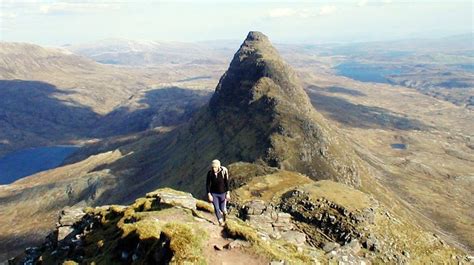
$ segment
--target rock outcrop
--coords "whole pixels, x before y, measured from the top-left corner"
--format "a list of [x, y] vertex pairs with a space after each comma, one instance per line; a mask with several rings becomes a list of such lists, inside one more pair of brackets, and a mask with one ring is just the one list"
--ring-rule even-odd
[[[284, 256], [277, 254], [276, 249], [287, 249], [288, 253], [294, 251], [291, 246], [303, 246], [304, 242], [289, 242], [284, 245], [269, 238], [265, 242], [265, 248], [252, 240], [229, 236], [216, 240], [216, 233], [220, 238], [223, 234], [213, 230], [223, 229], [212, 222], [215, 217], [202, 209], [202, 205], [207, 204], [193, 198], [191, 194], [165, 188], [149, 193], [146, 197], [138, 198], [131, 206], [107, 205], [94, 208], [67, 208], [61, 211], [56, 229], [49, 235], [41, 246], [27, 248], [24, 254], [10, 260], [8, 264], [109, 264], [113, 263], [128, 264], [205, 264], [211, 261], [216, 261], [213, 252], [218, 251], [226, 251], [228, 256], [236, 255], [240, 258], [250, 257], [257, 264], [268, 264], [270, 260], [277, 260]], [[294, 252], [287, 260], [300, 262], [311, 259], [303, 253]], [[291, 226], [289, 216], [281, 213], [285, 220], [281, 219], [281, 223]], [[238, 218], [231, 214], [229, 222], [240, 222]], [[247, 228], [251, 233], [255, 233], [258, 229], [252, 225]], [[235, 231], [235, 225], [224, 227], [228, 231]], [[225, 261], [232, 263], [232, 258]], [[304, 237], [304, 234], [295, 232], [299, 235]], [[252, 253], [261, 253], [257, 255]]]
[[244, 205], [240, 213], [241, 218], [257, 229], [261, 237], [266, 240], [273, 239], [282, 239], [288, 242], [290, 242], [296, 245], [303, 245], [306, 241], [306, 235], [298, 231], [294, 230], [294, 226], [291, 219], [292, 219], [291, 215], [287, 213], [279, 211], [271, 204], [267, 204], [261, 200], [254, 200]]

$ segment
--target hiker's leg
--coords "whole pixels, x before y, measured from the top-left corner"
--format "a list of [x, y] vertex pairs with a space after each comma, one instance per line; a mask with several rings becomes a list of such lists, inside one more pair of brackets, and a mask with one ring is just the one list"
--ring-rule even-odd
[[220, 209], [223, 213], [224, 214], [226, 215], [227, 213], [227, 209], [226, 207], [227, 201], [225, 197], [225, 193], [223, 194], [222, 195], [222, 200], [220, 204]]
[[215, 214], [218, 220], [223, 218], [222, 213], [221, 215], [220, 204], [220, 198], [219, 194], [215, 193], [211, 193], [211, 194], [213, 198], [213, 204], [215, 212]]

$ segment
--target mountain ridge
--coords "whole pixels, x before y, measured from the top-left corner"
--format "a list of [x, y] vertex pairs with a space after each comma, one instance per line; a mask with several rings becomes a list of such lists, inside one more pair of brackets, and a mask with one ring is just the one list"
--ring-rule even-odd
[[[127, 205], [102, 205], [98, 207], [67, 207], [60, 212], [56, 228], [41, 244], [28, 248], [23, 254], [11, 259], [12, 264], [40, 260], [47, 264], [76, 263], [90, 263], [105, 264], [118, 263], [153, 264], [183, 264], [187, 262], [200, 264], [221, 263], [238, 264], [243, 261], [255, 264], [268, 264], [273, 261], [303, 264], [350, 262], [358, 264], [377, 263], [431, 263], [449, 259], [459, 262], [469, 262], [469, 257], [449, 246], [435, 235], [421, 230], [408, 219], [396, 215], [369, 195], [342, 184], [328, 180], [316, 181], [296, 172], [273, 169], [271, 173], [255, 176], [251, 181], [233, 190], [234, 198], [224, 227], [217, 226], [211, 204], [194, 198], [192, 194], [167, 188], [155, 190]], [[234, 173], [240, 174], [259, 165], [239, 162], [228, 166]], [[416, 243], [411, 238], [417, 238]]]

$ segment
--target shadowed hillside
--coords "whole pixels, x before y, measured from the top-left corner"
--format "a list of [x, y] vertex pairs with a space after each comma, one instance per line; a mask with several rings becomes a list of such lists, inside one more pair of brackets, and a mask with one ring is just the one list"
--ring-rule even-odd
[[[194, 110], [206, 103], [217, 80], [216, 71], [219, 76], [221, 71], [213, 69], [209, 70], [201, 65], [158, 66], [151, 68], [127, 68], [100, 64], [84, 57], [73, 54], [63, 49], [47, 48], [32, 44], [1, 42], [0, 47], [0, 95], [3, 99], [0, 103], [0, 156], [26, 148], [63, 144], [78, 144], [100, 138], [141, 131], [158, 126], [173, 126], [188, 120]], [[201, 76], [205, 73], [210, 79], [187, 81], [182, 78]]]

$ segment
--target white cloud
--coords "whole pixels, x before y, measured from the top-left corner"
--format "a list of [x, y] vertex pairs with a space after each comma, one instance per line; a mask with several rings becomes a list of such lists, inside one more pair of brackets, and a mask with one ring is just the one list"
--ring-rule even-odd
[[17, 17], [18, 16], [17, 13], [10, 13], [0, 12], [0, 19], [13, 19]]
[[393, 0], [360, 0], [357, 4], [357, 6], [362, 7], [369, 6], [367, 5], [374, 6], [380, 6], [389, 4], [393, 3]]
[[368, 2], [368, 0], [362, 0], [358, 2], [357, 5], [361, 7], [366, 6]]
[[271, 9], [268, 13], [268, 17], [273, 18], [293, 17], [306, 18], [320, 16], [328, 15], [333, 13], [337, 10], [336, 6], [331, 5], [327, 5], [317, 9], [309, 9], [303, 8], [299, 9], [289, 8], [279, 8]]
[[120, 7], [117, 5], [104, 2], [100, 3], [96, 2], [95, 3], [91, 2], [53, 2], [55, 3], [44, 4], [39, 6], [39, 12], [43, 14], [59, 14], [82, 13], [93, 12], [101, 9], [116, 9]]
[[0, 25], [0, 32], [7, 32], [11, 31], [11, 29]]
[[333, 13], [337, 10], [336, 6], [331, 5], [331, 6], [328, 5], [326, 6], [321, 7], [319, 11], [319, 15], [328, 15]]
[[290, 8], [276, 8], [269, 11], [269, 17], [275, 18], [284, 17], [288, 17], [293, 16], [298, 12], [294, 9]]

